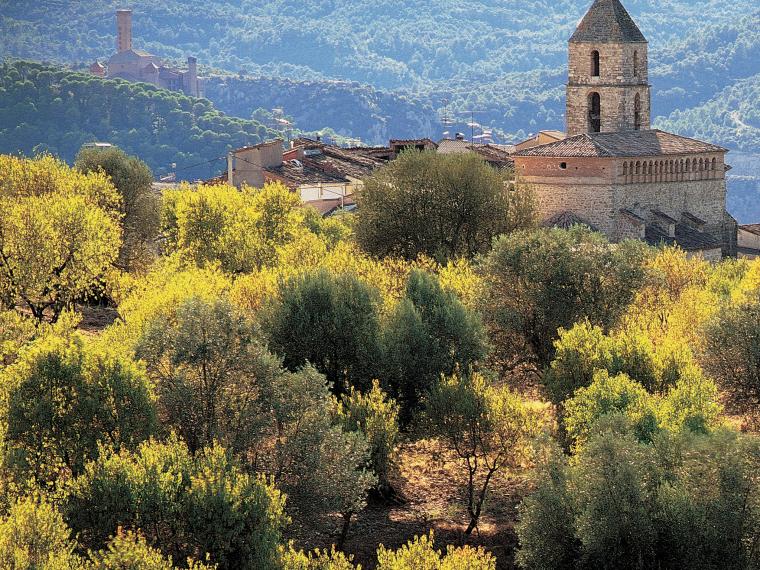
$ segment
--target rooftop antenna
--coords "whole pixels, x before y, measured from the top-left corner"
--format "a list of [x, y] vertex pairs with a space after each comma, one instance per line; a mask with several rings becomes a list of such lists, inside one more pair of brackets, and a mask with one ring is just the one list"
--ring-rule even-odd
[[483, 130], [482, 125], [476, 122], [474, 118], [476, 113], [478, 113], [481, 111], [470, 110], [470, 120], [467, 124], [471, 130], [471, 137], [470, 142], [474, 144], [475, 138], [475, 128], [480, 129], [482, 135]]
[[439, 118], [441, 124], [445, 129], [443, 133], [444, 139], [449, 134], [449, 130], [451, 126], [453, 126], [454, 122], [453, 118], [450, 116], [448, 107], [449, 101], [446, 97], [442, 101], [444, 106], [442, 115]]

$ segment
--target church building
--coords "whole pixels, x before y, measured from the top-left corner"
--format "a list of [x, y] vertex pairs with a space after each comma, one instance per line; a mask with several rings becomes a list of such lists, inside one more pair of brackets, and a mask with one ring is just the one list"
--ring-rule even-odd
[[576, 224], [584, 224], [605, 234], [612, 242], [635, 237], [653, 243], [677, 244], [687, 251], [713, 260], [736, 255], [737, 224], [726, 210], [726, 148], [651, 128], [651, 89], [648, 79], [648, 42], [619, 0], [595, 0], [569, 41], [566, 113], [566, 136], [559, 140], [518, 151], [513, 155], [516, 175], [534, 190], [540, 215], [546, 225], [566, 227]]
[[98, 76], [112, 78], [121, 78], [129, 81], [149, 83], [166, 89], [183, 92], [189, 96], [198, 97], [203, 96], [202, 81], [198, 78], [196, 57], [187, 57], [187, 70], [181, 70], [165, 65], [159, 57], [141, 50], [134, 49], [132, 43], [132, 10], [121, 9], [116, 11], [116, 28], [117, 34], [116, 41], [117, 53], [110, 57], [106, 66], [97, 61], [90, 66], [90, 72]]

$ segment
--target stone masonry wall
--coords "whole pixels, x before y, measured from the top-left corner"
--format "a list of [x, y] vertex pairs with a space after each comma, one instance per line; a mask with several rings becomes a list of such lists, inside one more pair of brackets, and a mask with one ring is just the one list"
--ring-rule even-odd
[[564, 211], [571, 211], [591, 224], [614, 241], [637, 236], [639, 229], [620, 224], [620, 210], [628, 209], [648, 220], [651, 216], [651, 210], [656, 209], [664, 212], [677, 220], [681, 220], [683, 212], [688, 212], [706, 221], [705, 231], [723, 241], [726, 186], [723, 179], [664, 183], [616, 184], [612, 183], [595, 185], [581, 183], [569, 184], [558, 178], [554, 183], [538, 183], [534, 180], [523, 180], [534, 192], [540, 220], [544, 220]]
[[[635, 129], [635, 98], [637, 94], [640, 99], [640, 129], [650, 129], [651, 94], [648, 82], [648, 63], [647, 44], [571, 43], [569, 47], [569, 79], [566, 96], [566, 119], [568, 136], [589, 132], [589, 103], [591, 94], [596, 92], [600, 95], [601, 125], [601, 132], [612, 132]], [[595, 50], [600, 52], [600, 75], [596, 77], [592, 75], [592, 54]]]

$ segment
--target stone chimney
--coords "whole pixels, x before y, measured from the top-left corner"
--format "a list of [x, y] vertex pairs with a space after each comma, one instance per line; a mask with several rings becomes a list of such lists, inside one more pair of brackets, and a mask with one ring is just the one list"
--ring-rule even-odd
[[128, 9], [121, 9], [116, 11], [117, 19], [117, 52], [121, 53], [132, 49], [132, 11]]

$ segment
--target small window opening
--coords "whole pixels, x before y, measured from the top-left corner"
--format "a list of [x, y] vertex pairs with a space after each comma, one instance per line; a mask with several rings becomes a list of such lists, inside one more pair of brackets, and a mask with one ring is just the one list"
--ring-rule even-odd
[[567, 163], [565, 162], [561, 162], [560, 164], [560, 168], [563, 169], [567, 169]]
[[597, 133], [601, 132], [601, 102], [599, 93], [592, 93], [589, 97], [589, 128], [590, 132]]
[[634, 103], [634, 126], [635, 130], [641, 130], [641, 99], [639, 94], [636, 93]]
[[593, 50], [591, 56], [592, 61], [591, 64], [591, 75], [594, 77], [600, 77], [600, 54], [598, 50]]

